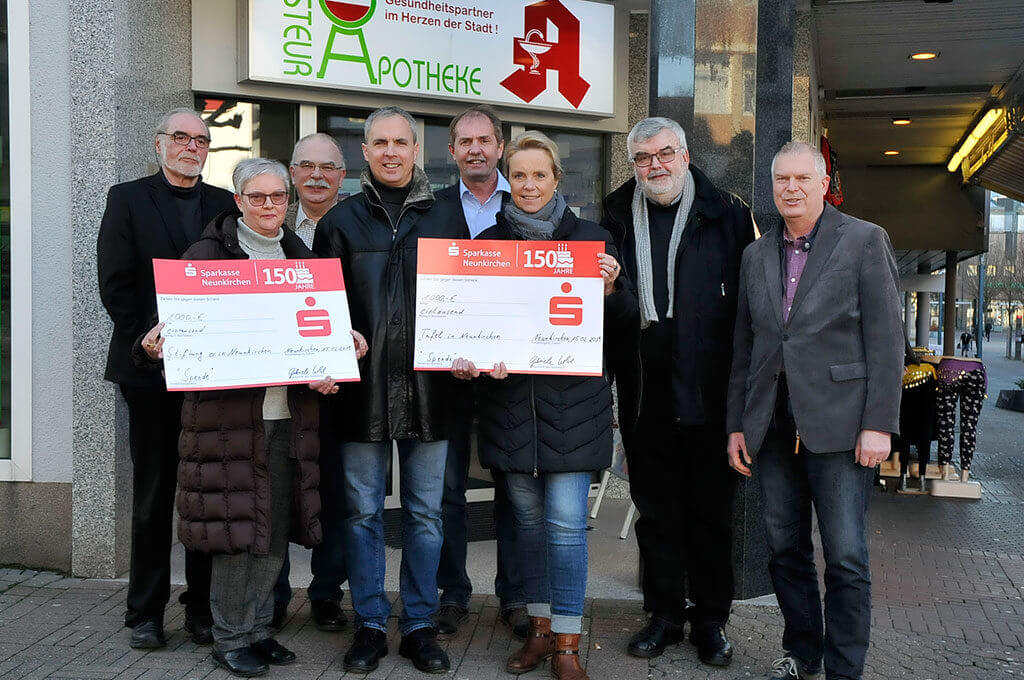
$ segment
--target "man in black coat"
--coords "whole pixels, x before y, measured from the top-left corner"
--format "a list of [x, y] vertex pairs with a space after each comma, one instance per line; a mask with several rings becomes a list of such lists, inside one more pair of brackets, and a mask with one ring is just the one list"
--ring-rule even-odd
[[360, 380], [338, 393], [336, 417], [344, 481], [346, 516], [346, 550], [350, 590], [358, 628], [343, 661], [346, 671], [370, 673], [388, 652], [386, 630], [391, 603], [384, 589], [385, 569], [383, 523], [384, 501], [394, 441], [398, 449], [403, 530], [403, 548], [400, 591], [404, 609], [398, 625], [402, 638], [398, 651], [423, 672], [447, 672], [451, 662], [436, 640], [433, 619], [438, 610], [437, 571], [442, 542], [441, 507], [445, 466], [453, 416], [454, 380], [448, 372], [413, 371], [412, 360], [415, 337], [417, 247], [419, 238], [465, 238], [469, 236], [453, 205], [435, 201], [425, 172], [415, 164], [418, 148], [415, 119], [397, 106], [375, 110], [365, 121], [363, 152], [367, 165], [360, 178], [362, 191], [336, 205], [317, 224], [312, 250], [319, 256], [341, 259], [353, 328], [364, 334], [371, 350], [360, 363]]
[[[460, 181], [435, 193], [437, 201], [454, 205], [473, 239], [495, 224], [497, 215], [510, 192], [509, 183], [497, 168], [505, 147], [501, 121], [491, 107], [482, 105], [469, 108], [451, 121], [449, 150], [459, 169]], [[468, 384], [458, 387], [456, 419], [448, 453], [442, 510], [444, 539], [437, 577], [438, 587], [441, 591], [439, 612], [434, 622], [440, 635], [454, 635], [467, 616], [472, 585], [466, 569], [467, 547], [467, 518], [466, 489], [471, 458], [474, 403], [472, 386]], [[497, 541], [497, 567], [494, 584], [500, 603], [500, 618], [518, 637], [525, 638], [529, 625], [521, 580], [515, 557], [515, 529], [508, 498], [498, 470], [491, 470], [494, 481], [494, 518]]]
[[[130, 451], [133, 464], [133, 502], [131, 561], [125, 624], [133, 629], [130, 645], [136, 649], [164, 647], [163, 617], [170, 590], [170, 555], [182, 398], [180, 393], [168, 393], [161, 373], [137, 369], [131, 357], [132, 344], [153, 326], [157, 314], [152, 259], [178, 259], [200, 236], [204, 225], [221, 211], [235, 207], [231, 192], [202, 183], [200, 174], [206, 160], [210, 141], [208, 127], [194, 110], [177, 108], [164, 115], [157, 126], [154, 143], [161, 169], [157, 174], [110, 187], [97, 242], [97, 262], [100, 297], [114, 324], [104, 378], [117, 384], [128, 406]], [[180, 597], [186, 608], [186, 628], [196, 643], [212, 642], [209, 601], [210, 561], [207, 555], [186, 552], [186, 577], [189, 590]]]
[[635, 528], [641, 557], [644, 608], [652, 614], [646, 626], [630, 640], [629, 653], [644, 658], [659, 656], [667, 645], [682, 642], [684, 622], [691, 621], [690, 637], [702, 662], [723, 667], [731, 661], [732, 647], [724, 633], [733, 593], [731, 505], [736, 478], [726, 459], [726, 397], [730, 367], [738, 275], [743, 248], [756, 237], [750, 209], [738, 198], [716, 188], [702, 172], [690, 165], [684, 132], [676, 122], [665, 118], [648, 118], [636, 124], [626, 140], [636, 177], [606, 197], [604, 225], [615, 238], [625, 273], [638, 288], [640, 315], [636, 332], [616, 339], [612, 350], [621, 430], [627, 458], [631, 496], [641, 515]]

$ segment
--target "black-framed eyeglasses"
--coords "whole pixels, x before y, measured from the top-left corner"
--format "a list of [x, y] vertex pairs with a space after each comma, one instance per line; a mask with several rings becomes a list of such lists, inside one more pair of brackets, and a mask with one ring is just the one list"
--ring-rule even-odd
[[282, 191], [280, 192], [265, 193], [261, 192], [244, 193], [242, 194], [247, 200], [252, 207], [260, 207], [265, 205], [268, 197], [274, 205], [284, 205], [288, 200], [289, 196], [288, 192]]
[[297, 163], [292, 163], [292, 167], [296, 167], [299, 168], [305, 172], [312, 172], [316, 169], [325, 174], [342, 170], [343, 167], [332, 162], [320, 163], [315, 163], [311, 161], [302, 161]]
[[211, 142], [210, 138], [204, 135], [191, 136], [183, 132], [175, 132], [171, 133], [163, 132], [158, 133], [158, 134], [170, 137], [176, 144], [187, 147], [190, 141], [194, 141], [198, 148], [208, 148]]
[[631, 160], [638, 167], [645, 167], [650, 166], [655, 155], [656, 155], [660, 163], [664, 165], [673, 161], [678, 151], [683, 150], [683, 147], [665, 147], [653, 154], [644, 152], [640, 152], [634, 155]]

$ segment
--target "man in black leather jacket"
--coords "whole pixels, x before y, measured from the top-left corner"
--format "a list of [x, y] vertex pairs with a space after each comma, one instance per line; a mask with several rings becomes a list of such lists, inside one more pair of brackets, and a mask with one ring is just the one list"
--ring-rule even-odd
[[636, 176], [604, 199], [605, 226], [615, 239], [626, 275], [635, 282], [639, 293], [640, 322], [634, 332], [618, 339], [614, 351], [620, 427], [626, 452], [632, 500], [641, 514], [635, 527], [643, 568], [644, 608], [653, 615], [629, 643], [629, 653], [646, 658], [660, 655], [667, 645], [683, 641], [683, 623], [691, 621], [691, 638], [703, 663], [722, 666], [731, 662], [732, 648], [724, 632], [733, 593], [731, 507], [736, 475], [729, 467], [726, 455], [726, 394], [729, 375], [739, 267], [744, 247], [756, 237], [751, 212], [740, 199], [716, 188], [704, 174], [690, 164], [684, 131], [676, 122], [663, 118], [648, 118], [635, 125], [626, 142]]
[[445, 672], [451, 663], [436, 641], [432, 618], [438, 610], [437, 571], [442, 541], [441, 503], [448, 442], [453, 416], [453, 379], [449, 373], [412, 370], [418, 237], [469, 238], [465, 224], [451, 203], [435, 202], [426, 174], [415, 163], [418, 149], [415, 120], [401, 108], [387, 106], [372, 113], [366, 120], [363, 152], [368, 165], [360, 177], [362, 192], [336, 205], [318, 222], [313, 247], [317, 255], [341, 259], [353, 327], [363, 333], [371, 348], [360, 364], [361, 381], [341, 391], [335, 416], [345, 481], [346, 544], [352, 600], [358, 629], [343, 662], [347, 671], [371, 672], [387, 652], [386, 625], [391, 606], [384, 589], [383, 507], [393, 443], [397, 442], [404, 540], [400, 590], [405, 612], [398, 623], [403, 638], [399, 651], [424, 672]]

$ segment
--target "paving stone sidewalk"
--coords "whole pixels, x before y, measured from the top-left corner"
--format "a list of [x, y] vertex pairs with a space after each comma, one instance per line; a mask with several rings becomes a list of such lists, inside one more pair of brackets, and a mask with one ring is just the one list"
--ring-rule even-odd
[[[122, 625], [125, 591], [124, 582], [63, 578], [58, 574], [0, 569], [0, 678], [7, 680], [67, 679], [72, 680], [220, 680], [232, 677], [211, 663], [208, 648], [194, 645], [181, 630], [185, 613], [180, 605], [169, 606], [167, 618], [168, 648], [148, 653], [128, 648], [128, 632]], [[904, 602], [876, 592], [872, 642], [865, 678], [1009, 678], [1023, 676], [1024, 605], [1018, 596], [1006, 597], [1007, 582], [1024, 583], [1024, 562], [1018, 557], [938, 551], [929, 556], [936, 571], [969, 568], [986, 577], [972, 597], [936, 597], [934, 602]], [[729, 669], [710, 669], [698, 663], [694, 648], [687, 642], [650, 661], [631, 658], [624, 651], [628, 638], [644, 621], [639, 603], [619, 600], [589, 600], [585, 614], [584, 660], [592, 680], [660, 678], [725, 679], [762, 677], [770, 660], [777, 655], [782, 632], [781, 617], [776, 606], [737, 604], [728, 627], [738, 653]], [[519, 644], [498, 620], [497, 600], [492, 596], [473, 596], [470, 617], [457, 636], [446, 642], [454, 670], [447, 676], [463, 680], [489, 680], [510, 677], [502, 670], [506, 657]], [[314, 629], [304, 594], [296, 590], [287, 624], [278, 639], [300, 656], [297, 664], [272, 669], [269, 679], [288, 680], [347, 677], [341, 665], [351, 632], [328, 634]], [[396, 680], [426, 678], [397, 654], [398, 638], [394, 619], [389, 636], [391, 653], [368, 678]], [[524, 679], [549, 677], [546, 668], [524, 675]]]
[[[984, 484], [981, 502], [877, 492], [873, 498], [869, 523], [873, 589], [873, 625], [865, 679], [904, 678], [919, 680], [1018, 678], [1024, 675], [1024, 414], [994, 409], [995, 395], [1024, 373], [1024, 363], [1002, 360], [997, 341], [986, 346], [990, 396], [983, 406], [973, 476]], [[211, 664], [208, 647], [197, 647], [181, 632], [184, 616], [175, 588], [167, 615], [168, 649], [146, 653], [128, 648], [128, 631], [122, 627], [125, 596], [124, 581], [86, 580], [17, 569], [0, 569], [0, 680], [37, 680], [41, 678], [143, 680], [220, 680], [232, 677]], [[782, 619], [777, 607], [736, 603], [728, 626], [737, 653], [729, 669], [710, 669], [699, 664], [693, 647], [685, 642], [653, 661], [634, 659], [625, 653], [626, 642], [644, 620], [639, 601], [594, 599], [587, 601], [583, 657], [592, 680], [661, 678], [734, 680], [763, 677], [772, 659], [780, 652]], [[497, 599], [479, 595], [472, 598], [470, 618], [454, 638], [446, 642], [454, 670], [446, 677], [468, 680], [508, 679], [503, 662], [518, 643], [497, 620]], [[271, 669], [271, 680], [335, 678], [343, 677], [342, 656], [351, 639], [351, 630], [333, 635], [313, 628], [304, 591], [295, 588], [289, 619], [278, 639], [300, 656], [297, 664]], [[392, 619], [389, 655], [369, 678], [396, 680], [427, 678], [397, 654], [398, 636]], [[524, 679], [549, 677], [547, 667], [525, 675]]]

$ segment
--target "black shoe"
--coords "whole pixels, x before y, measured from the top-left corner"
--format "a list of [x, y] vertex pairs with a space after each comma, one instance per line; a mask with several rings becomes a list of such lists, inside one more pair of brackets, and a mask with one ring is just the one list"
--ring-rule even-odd
[[425, 627], [416, 630], [402, 637], [399, 649], [399, 655], [410, 659], [417, 670], [427, 673], [446, 673], [450, 668], [450, 662], [446, 653], [437, 642], [435, 629], [429, 627]]
[[234, 675], [242, 677], [252, 677], [266, 674], [269, 670], [269, 666], [253, 654], [247, 646], [239, 649], [232, 650], [227, 652], [213, 651], [212, 656], [215, 665], [225, 668]]
[[515, 607], [502, 610], [500, 614], [500, 620], [510, 628], [515, 637], [525, 640], [529, 632], [530, 621], [527, 611], [525, 607]]
[[197, 613], [190, 613], [186, 610], [184, 629], [189, 634], [191, 639], [195, 644], [202, 645], [213, 644], [212, 626], [213, 624], [212, 616], [209, 612]]
[[285, 665], [293, 663], [296, 659], [296, 655], [279, 643], [273, 638], [268, 638], [251, 644], [249, 649], [252, 655], [266, 663], [272, 665]]
[[691, 625], [689, 639], [697, 648], [698, 656], [702, 663], [715, 666], [728, 666], [732, 660], [733, 648], [726, 635], [722, 626], [718, 625], [695, 626]]
[[434, 618], [437, 634], [448, 636], [456, 634], [460, 625], [468, 616], [468, 609], [455, 605], [442, 605], [438, 613]]
[[352, 645], [345, 655], [343, 661], [345, 670], [360, 673], [369, 673], [377, 668], [380, 659], [388, 654], [386, 634], [382, 631], [364, 626], [356, 631]]
[[166, 647], [166, 642], [162, 622], [154, 620], [148, 620], [137, 624], [133, 627], [129, 643], [130, 647], [136, 649], [156, 649]]
[[288, 602], [276, 601], [275, 599], [273, 615], [269, 628], [275, 631], [279, 631], [283, 628], [287, 614]]
[[317, 629], [330, 632], [343, 630], [347, 624], [347, 617], [340, 607], [339, 603], [334, 600], [310, 600], [311, 616]]
[[644, 628], [634, 635], [628, 644], [628, 652], [633, 656], [641, 658], [653, 658], [661, 655], [667, 646], [678, 644], [685, 639], [683, 627], [669, 622], [656, 616], [652, 616]]

